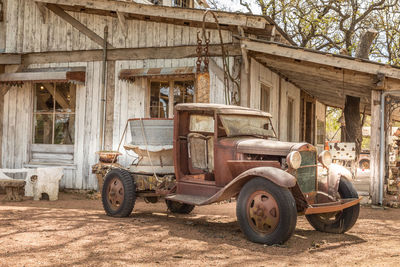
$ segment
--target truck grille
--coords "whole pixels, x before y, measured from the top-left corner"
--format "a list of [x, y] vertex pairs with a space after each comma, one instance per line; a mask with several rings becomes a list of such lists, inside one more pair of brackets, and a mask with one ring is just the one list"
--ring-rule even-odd
[[297, 171], [297, 177], [298, 183], [303, 193], [307, 193], [311, 192], [316, 191], [316, 169], [317, 165], [316, 158], [316, 153], [313, 151], [301, 151], [300, 153], [302, 157], [302, 163], [300, 167]]

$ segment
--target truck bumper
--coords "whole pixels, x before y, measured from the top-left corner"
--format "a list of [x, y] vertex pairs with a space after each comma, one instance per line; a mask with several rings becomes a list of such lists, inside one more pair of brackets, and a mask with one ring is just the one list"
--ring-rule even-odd
[[362, 197], [358, 197], [360, 198], [356, 198], [342, 199], [338, 201], [327, 203], [315, 204], [311, 205], [305, 210], [304, 214], [307, 215], [313, 214], [328, 213], [340, 211], [342, 210], [358, 204], [361, 201]]

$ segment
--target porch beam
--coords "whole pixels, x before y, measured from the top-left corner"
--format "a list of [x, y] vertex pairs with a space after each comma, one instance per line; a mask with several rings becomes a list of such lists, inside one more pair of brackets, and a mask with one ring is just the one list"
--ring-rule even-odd
[[[176, 59], [197, 57], [196, 49], [197, 45], [188, 45], [186, 46], [163, 47], [141, 48], [122, 48], [107, 50], [107, 56], [108, 60], [133, 60], [156, 59]], [[103, 51], [102, 49], [95, 50], [73, 51], [43, 52], [22, 54], [22, 59], [25, 65], [34, 64], [58, 63], [69, 62], [101, 61], [103, 57]], [[225, 44], [225, 48], [228, 52], [230, 56], [237, 56], [241, 55], [240, 47], [236, 44], [229, 43]], [[219, 45], [209, 45], [209, 53], [210, 57], [217, 57], [222, 55], [221, 46]]]
[[[70, 24], [79, 31], [84, 34], [93, 41], [102, 47], [103, 47], [104, 43], [104, 39], [91, 30], [73, 17], [67, 13], [60, 7], [58, 5], [52, 4], [47, 4], [46, 7], [58, 16]], [[107, 43], [107, 47], [110, 48], [114, 48], [111, 44]]]
[[0, 65], [20, 65], [22, 61], [21, 57], [22, 58], [21, 54], [12, 54], [0, 53]]

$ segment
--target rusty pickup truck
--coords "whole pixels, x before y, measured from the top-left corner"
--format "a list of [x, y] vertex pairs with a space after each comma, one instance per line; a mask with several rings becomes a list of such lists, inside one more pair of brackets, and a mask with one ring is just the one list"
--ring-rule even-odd
[[132, 119], [128, 121], [131, 141], [124, 146], [127, 151], [136, 156], [135, 160], [128, 166], [121, 166], [113, 162], [106, 168], [102, 190], [102, 202], [107, 215], [117, 217], [125, 217], [130, 215], [138, 197], [143, 197], [146, 202], [154, 203], [163, 198], [170, 212], [187, 214], [191, 212], [195, 206], [207, 205], [236, 198], [236, 212], [239, 225], [245, 236], [251, 241], [270, 245], [283, 243], [292, 236], [296, 226], [297, 216], [304, 214], [315, 230], [332, 233], [344, 233], [354, 225], [359, 215], [360, 200], [351, 180], [351, 173], [343, 167], [333, 164], [329, 151], [324, 151], [318, 155], [315, 147], [307, 143], [282, 142], [277, 140], [270, 114], [262, 111], [243, 107], [212, 104], [180, 104], [175, 106], [174, 119]]

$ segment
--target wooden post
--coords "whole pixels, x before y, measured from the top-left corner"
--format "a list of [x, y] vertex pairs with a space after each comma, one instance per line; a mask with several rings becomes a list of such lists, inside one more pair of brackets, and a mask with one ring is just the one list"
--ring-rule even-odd
[[241, 63], [240, 78], [240, 105], [246, 107], [250, 107], [250, 80], [250, 67], [246, 65], [251, 63], [247, 62], [246, 64], [246, 60], [249, 60], [243, 56], [242, 59]]
[[[4, 95], [6, 91], [5, 88], [4, 84], [3, 86], [0, 86], [0, 169], [2, 166], [2, 148], [3, 130], [3, 122], [4, 104]], [[0, 65], [0, 74], [5, 72], [5, 67], [4, 65]]]
[[114, 111], [114, 105], [115, 83], [115, 61], [108, 61], [107, 66], [107, 84], [106, 106], [106, 110], [105, 133], [105, 141], [104, 146], [105, 150], [112, 150], [113, 146], [113, 133]]
[[372, 90], [371, 93], [371, 130], [370, 153], [370, 194], [372, 197], [372, 204], [379, 204], [379, 176], [380, 154], [380, 95], [381, 95], [380, 91]]
[[2, 168], [2, 148], [3, 130], [3, 119], [4, 99], [3, 90], [4, 89], [0, 88], [0, 168]]

